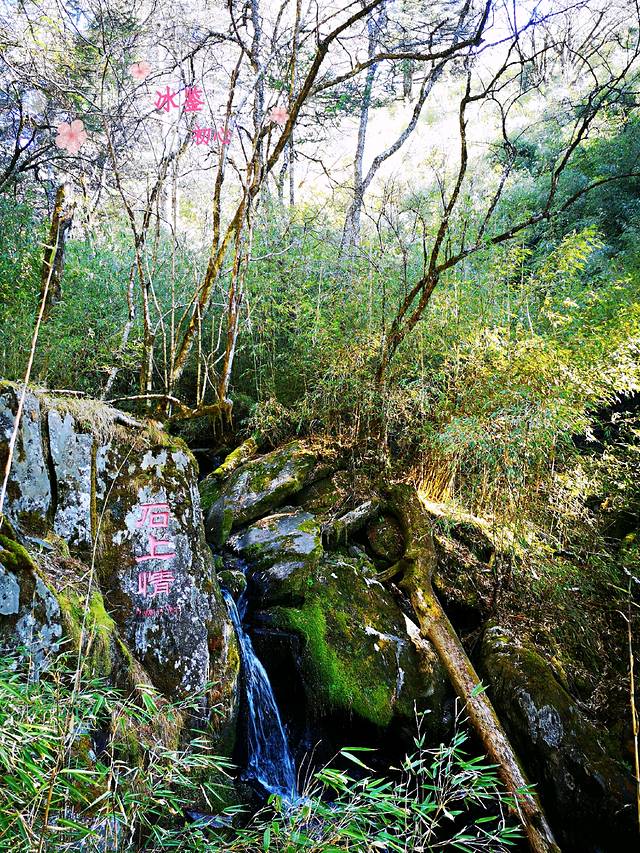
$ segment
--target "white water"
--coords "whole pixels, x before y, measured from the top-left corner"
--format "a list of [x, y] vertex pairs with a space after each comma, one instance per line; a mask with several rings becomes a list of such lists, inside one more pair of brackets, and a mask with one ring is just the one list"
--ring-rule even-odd
[[241, 595], [237, 606], [230, 593], [223, 589], [223, 594], [240, 645], [243, 689], [246, 705], [248, 741], [248, 761], [246, 771], [247, 777], [255, 779], [270, 793], [276, 793], [289, 800], [297, 799], [297, 792], [295, 767], [267, 673], [255, 654], [250, 637], [244, 629], [242, 621], [246, 607], [245, 592]]

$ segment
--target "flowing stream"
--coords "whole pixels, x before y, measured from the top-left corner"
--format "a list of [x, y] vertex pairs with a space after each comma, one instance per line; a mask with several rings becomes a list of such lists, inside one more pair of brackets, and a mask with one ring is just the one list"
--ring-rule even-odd
[[249, 634], [244, 629], [242, 620], [246, 611], [246, 593], [242, 592], [237, 605], [228, 590], [222, 589], [223, 594], [240, 645], [243, 689], [246, 705], [248, 741], [248, 760], [245, 775], [256, 780], [270, 793], [276, 793], [289, 800], [294, 800], [297, 796], [295, 767], [267, 673], [255, 654]]

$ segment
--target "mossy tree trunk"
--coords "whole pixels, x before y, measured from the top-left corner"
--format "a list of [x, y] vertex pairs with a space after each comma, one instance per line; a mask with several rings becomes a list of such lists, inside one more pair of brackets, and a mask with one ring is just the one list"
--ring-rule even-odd
[[65, 183], [61, 183], [57, 189], [50, 229], [49, 238], [45, 246], [41, 276], [41, 299], [44, 299], [43, 322], [47, 320], [54, 305], [60, 301], [62, 293], [62, 279], [67, 233], [73, 222], [74, 203], [69, 196], [69, 188]]
[[[414, 488], [400, 484], [390, 491], [389, 506], [397, 515], [402, 525], [407, 545], [404, 557], [396, 566], [398, 572], [403, 572], [399, 585], [409, 595], [423, 634], [434, 646], [457, 693], [465, 703], [469, 717], [488, 754], [497, 765], [501, 779], [515, 799], [519, 815], [533, 853], [560, 853], [538, 798], [531, 790], [522, 791], [528, 782], [516, 755], [489, 699], [483, 689], [480, 680], [455, 631], [433, 592], [431, 581], [436, 562], [429, 521]], [[389, 570], [385, 577], [392, 576]]]

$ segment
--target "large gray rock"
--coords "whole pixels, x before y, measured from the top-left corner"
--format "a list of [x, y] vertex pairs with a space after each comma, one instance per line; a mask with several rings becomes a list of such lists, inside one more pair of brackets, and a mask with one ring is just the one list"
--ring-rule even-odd
[[320, 525], [310, 513], [290, 508], [279, 513], [265, 517], [230, 539], [229, 544], [243, 559], [250, 563], [255, 580], [259, 578], [263, 585], [268, 585], [269, 578], [282, 580], [290, 575], [294, 570], [305, 567], [310, 571], [316, 565], [322, 553]]
[[[86, 662], [92, 672], [112, 678], [118, 685], [139, 682], [136, 672], [172, 700], [202, 694], [201, 709], [219, 736], [218, 748], [231, 750], [237, 704], [239, 665], [237, 642], [218, 585], [203, 526], [195, 463], [186, 445], [156, 429], [121, 427], [122, 417], [110, 407], [92, 401], [55, 399], [28, 391], [11, 470], [6, 517], [15, 523], [0, 540], [0, 641], [8, 648], [23, 644], [37, 674], [62, 639], [76, 643], [85, 630], [95, 632]], [[17, 406], [17, 391], [11, 384], [0, 385], [0, 462], [6, 459]]]
[[216, 546], [223, 545], [233, 528], [237, 528], [269, 512], [282, 504], [291, 496], [301, 490], [309, 473], [316, 463], [316, 456], [298, 443], [294, 442], [242, 466], [223, 484], [205, 479], [200, 487], [210, 503], [206, 526], [208, 538]]
[[[29, 391], [26, 395], [11, 467], [4, 510], [9, 518], [20, 528], [34, 532], [43, 532], [46, 528], [52, 497], [48, 471], [43, 450], [40, 403], [35, 395]], [[0, 476], [3, 478], [9, 451], [9, 444], [14, 426], [20, 392], [19, 387], [3, 382], [0, 386]]]
[[542, 799], [553, 826], [560, 838], [562, 849], [587, 853], [603, 853], [610, 850], [631, 850], [637, 841], [637, 824], [634, 828], [633, 783], [632, 775], [611, 757], [612, 745], [608, 740], [606, 732], [599, 730], [590, 722], [572, 697], [557, 679], [551, 666], [530, 642], [519, 640], [507, 629], [494, 625], [485, 632], [482, 646], [481, 669], [488, 682], [490, 697], [515, 746], [528, 774], [538, 782]]
[[63, 415], [52, 409], [48, 414], [49, 447], [56, 480], [56, 505], [54, 521], [54, 532], [73, 546], [90, 548], [92, 544], [91, 500], [92, 496], [92, 461], [93, 437], [78, 430], [74, 420], [69, 413]]
[[63, 633], [61, 608], [56, 597], [39, 576], [36, 565], [22, 546], [14, 540], [13, 533], [6, 524], [0, 529], [0, 650], [23, 649], [28, 657], [31, 677], [37, 679], [42, 671], [46, 669], [54, 655], [59, 649]]
[[[260, 520], [231, 538], [228, 544], [246, 561], [259, 612], [260, 630], [275, 642], [276, 633], [294, 635], [300, 643], [296, 663], [305, 696], [304, 704], [310, 717], [323, 726], [322, 720], [335, 715], [359, 718], [382, 728], [394, 721], [410, 729], [414, 723], [414, 701], [419, 708], [431, 710], [426, 723], [433, 733], [441, 730], [442, 708], [447, 691], [445, 675], [429, 643], [416, 643], [411, 628], [392, 596], [375, 578], [375, 568], [367, 559], [323, 551], [319, 521], [312, 514], [300, 509], [289, 508]], [[261, 649], [268, 664], [274, 653], [263, 645]]]
[[185, 447], [177, 442], [136, 450], [119, 442], [100, 452], [101, 460], [97, 502], [98, 528], [99, 575], [107, 606], [127, 643], [150, 676], [154, 684], [168, 696], [184, 698], [204, 689], [209, 680], [230, 685], [230, 693], [235, 693], [238, 659], [235, 639], [216, 580], [211, 553], [205, 541], [194, 460]]

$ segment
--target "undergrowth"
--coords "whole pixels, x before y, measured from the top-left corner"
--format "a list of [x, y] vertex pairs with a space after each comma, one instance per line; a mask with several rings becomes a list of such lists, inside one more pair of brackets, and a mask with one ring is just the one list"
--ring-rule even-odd
[[362, 750], [345, 747], [337, 757], [354, 765], [354, 774], [330, 765], [306, 774], [300, 799], [291, 804], [274, 795], [254, 816], [239, 820], [243, 807], [229, 804], [233, 769], [228, 759], [215, 755], [205, 734], [167, 745], [167, 726], [158, 725], [159, 714], [166, 721], [188, 710], [185, 704], [169, 704], [150, 689], [139, 689], [135, 702], [109, 685], [104, 679], [77, 675], [61, 655], [38, 681], [29, 680], [26, 662], [15, 654], [0, 660], [0, 849], [14, 851], [127, 851], [131, 850], [246, 851], [388, 851], [394, 853], [449, 850], [502, 852], [516, 844], [520, 835], [509, 798], [498, 781], [495, 767], [467, 753], [467, 735], [460, 724], [450, 743], [431, 748], [418, 728], [414, 752], [386, 777], [376, 776], [363, 761]]

